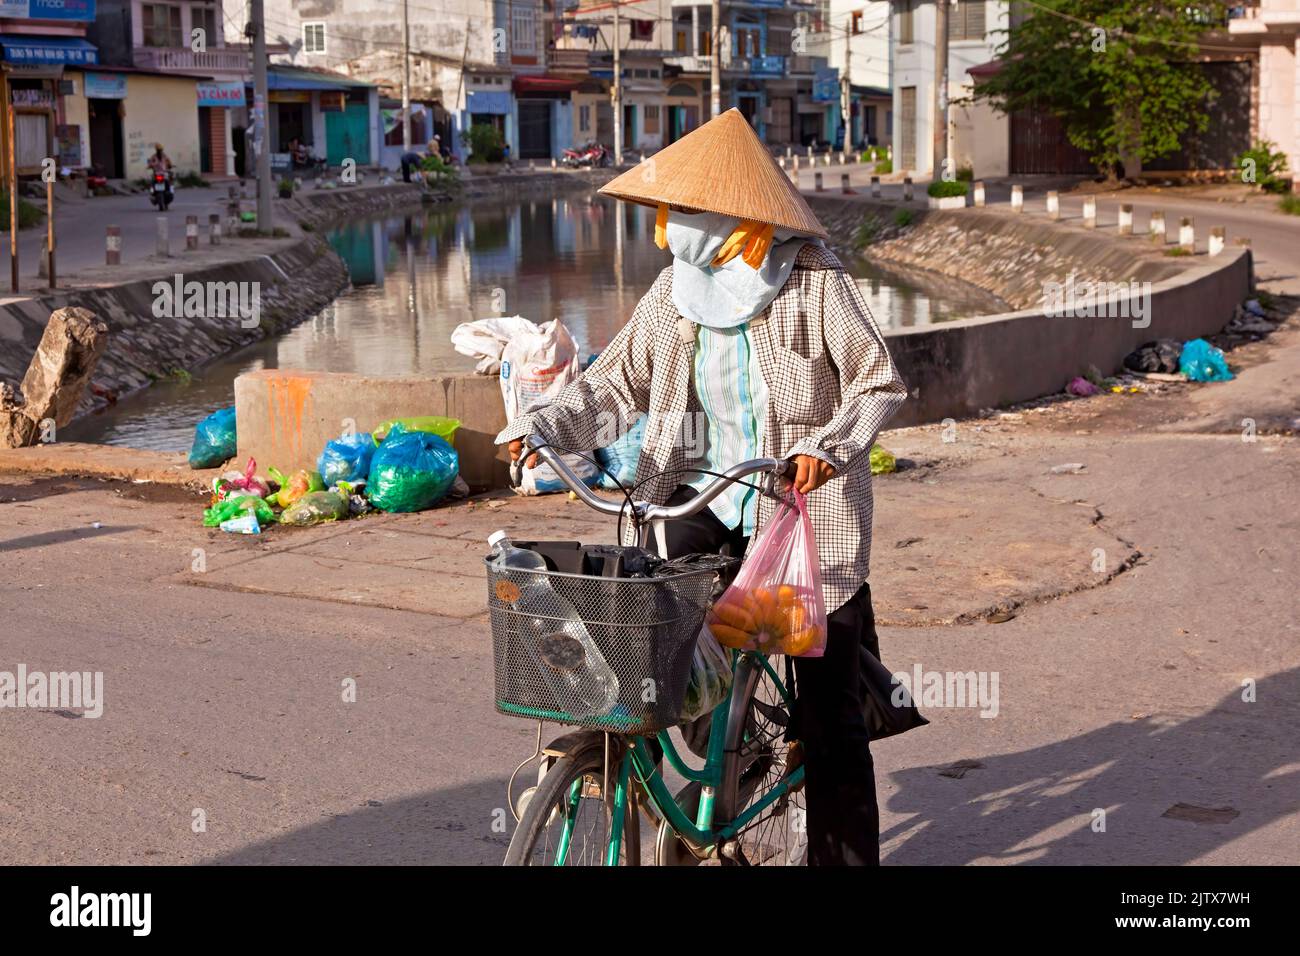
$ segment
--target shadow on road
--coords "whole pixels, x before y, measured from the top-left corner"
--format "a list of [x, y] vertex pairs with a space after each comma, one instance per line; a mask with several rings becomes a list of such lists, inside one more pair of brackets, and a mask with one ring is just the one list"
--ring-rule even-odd
[[98, 528], [92, 527], [84, 527], [45, 532], [16, 538], [0, 540], [0, 553], [53, 545], [95, 537], [137, 530], [137, 526], [102, 526]]
[[505, 804], [506, 781], [504, 777], [460, 787], [430, 791], [402, 799], [369, 803], [353, 810], [203, 862], [214, 865], [275, 865], [279, 864], [340, 865], [499, 865], [504, 857], [515, 822]]
[[[909, 818], [882, 836], [882, 840], [908, 833], [885, 861], [892, 864], [966, 864], [976, 861], [997, 863], [1168, 865], [1193, 863], [1210, 851], [1300, 811], [1300, 709], [1300, 668], [1258, 679], [1255, 704], [1242, 701], [1242, 689], [1227, 694], [1215, 708], [1189, 720], [1145, 715], [1032, 750], [981, 758], [963, 772], [941, 776], [937, 767], [915, 767], [892, 775], [899, 789], [888, 808]], [[1105, 809], [1106, 832], [1093, 831], [1094, 810]], [[1171, 817], [1164, 816], [1176, 804], [1187, 804]]]

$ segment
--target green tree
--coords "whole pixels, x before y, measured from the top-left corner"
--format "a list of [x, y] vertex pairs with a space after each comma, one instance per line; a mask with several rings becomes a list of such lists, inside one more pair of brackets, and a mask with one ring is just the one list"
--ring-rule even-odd
[[1042, 110], [1060, 118], [1070, 142], [1088, 153], [1092, 161], [1110, 178], [1116, 178], [1123, 158], [1134, 157], [1144, 163], [1176, 151], [1186, 131], [1204, 132], [1208, 126], [1207, 108], [1215, 94], [1197, 61], [1205, 35], [1227, 21], [1223, 2], [1183, 3], [1147, 0], [1014, 0], [1013, 11], [1023, 17], [999, 50], [1001, 71], [976, 86], [974, 98], [989, 102], [1001, 111]]

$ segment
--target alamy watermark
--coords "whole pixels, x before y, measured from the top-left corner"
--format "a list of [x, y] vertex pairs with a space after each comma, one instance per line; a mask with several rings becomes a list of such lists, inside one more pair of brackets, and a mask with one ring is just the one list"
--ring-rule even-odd
[[260, 323], [260, 282], [185, 281], [182, 274], [176, 273], [172, 281], [159, 280], [150, 288], [153, 294], [152, 313], [155, 318], [238, 318], [242, 328], [256, 328]]
[[919, 662], [914, 665], [912, 672], [896, 672], [892, 675], [895, 686], [890, 699], [895, 707], [905, 707], [914, 704], [922, 708], [978, 708], [980, 718], [992, 718], [997, 716], [999, 709], [999, 672], [972, 671], [962, 672], [925, 671]]
[[78, 716], [94, 719], [103, 715], [103, 672], [28, 671], [26, 664], [18, 664], [16, 672], [0, 671], [0, 709], [9, 708], [52, 709], [82, 712]]
[[1127, 318], [1132, 320], [1132, 327], [1142, 329], [1149, 327], [1151, 320], [1152, 283], [1133, 280], [1126, 282], [1113, 282], [1076, 279], [1076, 273], [1071, 271], [1064, 283], [1052, 281], [1043, 283], [1043, 308], [1046, 315], [1082, 318]]

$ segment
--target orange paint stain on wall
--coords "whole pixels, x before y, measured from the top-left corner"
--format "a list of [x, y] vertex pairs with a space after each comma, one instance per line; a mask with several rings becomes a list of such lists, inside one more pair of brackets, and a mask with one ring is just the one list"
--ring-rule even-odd
[[270, 415], [271, 435], [281, 436], [295, 460], [303, 446], [303, 422], [314, 379], [307, 376], [284, 376], [268, 381], [268, 407]]

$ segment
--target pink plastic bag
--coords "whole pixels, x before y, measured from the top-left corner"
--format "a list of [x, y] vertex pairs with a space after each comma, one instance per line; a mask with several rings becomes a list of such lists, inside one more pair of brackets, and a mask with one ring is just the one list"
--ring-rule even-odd
[[721, 645], [737, 649], [792, 656], [821, 657], [826, 646], [826, 616], [821, 587], [819, 561], [804, 494], [792, 490], [754, 544], [735, 581], [714, 604], [706, 623]]

